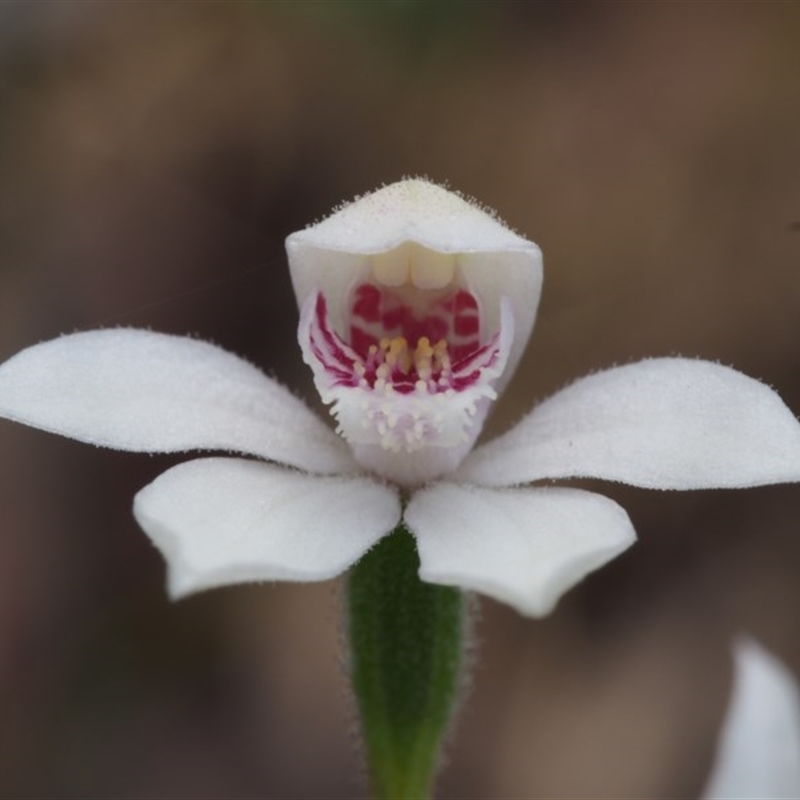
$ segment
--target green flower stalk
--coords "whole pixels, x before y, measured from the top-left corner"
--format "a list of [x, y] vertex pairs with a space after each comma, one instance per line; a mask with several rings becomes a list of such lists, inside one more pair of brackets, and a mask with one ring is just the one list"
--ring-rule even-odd
[[422, 582], [418, 576], [419, 561], [413, 536], [402, 525], [382, 540], [351, 569], [347, 579], [347, 623], [351, 657], [351, 680], [356, 697], [374, 797], [381, 800], [429, 798], [443, 740], [449, 725], [464, 667], [467, 630], [466, 597], [459, 589]]

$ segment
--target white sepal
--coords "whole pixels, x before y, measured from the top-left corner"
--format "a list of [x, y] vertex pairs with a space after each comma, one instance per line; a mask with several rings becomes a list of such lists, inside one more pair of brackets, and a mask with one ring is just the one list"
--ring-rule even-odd
[[618, 481], [647, 488], [684, 489], [743, 487], [800, 480], [800, 424], [774, 391], [764, 384], [730, 368], [710, 362], [677, 358], [651, 359], [605, 371], [581, 379], [546, 400], [506, 434], [475, 450], [464, 462], [456, 478], [492, 486], [511, 486], [543, 479], [589, 477]]
[[0, 415], [21, 423], [97, 445], [136, 452], [171, 452], [193, 450], [220, 450], [247, 453], [314, 472], [325, 473], [356, 471], [356, 466], [345, 444], [293, 394], [249, 363], [207, 342], [135, 329], [107, 329], [67, 335], [23, 350], [0, 366]]
[[405, 521], [416, 537], [421, 562], [420, 577], [426, 581], [475, 590], [513, 606], [523, 614], [538, 617], [550, 612], [560, 597], [589, 573], [611, 560], [635, 541], [635, 533], [626, 512], [610, 499], [586, 491], [566, 488], [490, 489], [446, 483], [440, 483], [415, 494], [404, 513]]
[[315, 477], [257, 461], [229, 458], [211, 458], [189, 461], [169, 469], [137, 494], [133, 503], [136, 519], [165, 557], [168, 567], [168, 586], [173, 598], [218, 586], [266, 580], [317, 581], [337, 577], [398, 524], [400, 517], [400, 502], [394, 490], [363, 477]]

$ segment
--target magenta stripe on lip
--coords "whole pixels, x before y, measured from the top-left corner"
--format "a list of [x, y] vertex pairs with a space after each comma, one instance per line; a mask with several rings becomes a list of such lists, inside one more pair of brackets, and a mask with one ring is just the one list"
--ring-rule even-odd
[[309, 332], [311, 350], [335, 385], [383, 390], [390, 388], [401, 394], [423, 391], [429, 394], [465, 390], [480, 380], [482, 370], [495, 364], [499, 353], [499, 333], [482, 345], [479, 340], [480, 318], [477, 299], [462, 287], [445, 293], [432, 293], [427, 303], [409, 304], [397, 293], [367, 283], [356, 286], [351, 301], [350, 342], [345, 342], [330, 326], [325, 297], [318, 293], [314, 307], [314, 316]]

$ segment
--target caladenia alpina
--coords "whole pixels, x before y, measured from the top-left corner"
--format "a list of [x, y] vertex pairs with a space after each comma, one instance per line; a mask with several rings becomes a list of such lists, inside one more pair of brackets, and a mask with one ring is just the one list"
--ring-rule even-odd
[[540, 248], [507, 229], [496, 218], [454, 194], [425, 181], [411, 180], [390, 185], [345, 207], [324, 221], [287, 238], [290, 271], [301, 312], [299, 338], [305, 362], [311, 367], [318, 391], [338, 421], [338, 432], [348, 441], [358, 462], [367, 469], [402, 486], [414, 487], [452, 472], [474, 445], [492, 401], [507, 383], [521, 357], [532, 329], [542, 285], [542, 262]]
[[501, 438], [473, 448], [492, 402], [507, 384], [525, 348], [536, 314], [542, 279], [541, 251], [479, 206], [426, 180], [403, 180], [360, 198], [286, 240], [290, 270], [300, 312], [299, 343], [318, 390], [335, 418], [336, 432], [287, 390], [248, 363], [206, 342], [138, 330], [114, 329], [78, 333], [30, 347], [0, 366], [0, 416], [102, 446], [146, 452], [213, 450], [236, 454], [193, 458], [168, 470], [135, 496], [133, 514], [167, 560], [169, 593], [175, 598], [216, 586], [268, 580], [319, 581], [346, 573], [350, 665], [374, 795], [380, 798], [427, 798], [462, 676], [468, 626], [464, 589], [487, 594], [534, 618], [549, 613], [564, 592], [632, 544], [636, 536], [625, 510], [601, 494], [550, 483], [552, 479], [590, 477], [661, 489], [740, 487], [800, 481], [800, 424], [771, 388], [720, 364], [681, 358], [651, 359], [584, 376], [539, 405]]

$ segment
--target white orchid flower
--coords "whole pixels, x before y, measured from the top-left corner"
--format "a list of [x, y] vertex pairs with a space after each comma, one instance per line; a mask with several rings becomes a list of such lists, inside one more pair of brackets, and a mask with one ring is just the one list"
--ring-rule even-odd
[[210, 450], [234, 452], [238, 457], [201, 457], [173, 467], [136, 495], [133, 513], [164, 555], [174, 598], [214, 586], [260, 580], [322, 581], [342, 573], [403, 519], [416, 538], [422, 580], [480, 591], [535, 617], [548, 613], [568, 588], [627, 548], [636, 537], [625, 510], [599, 493], [532, 483], [558, 478], [595, 477], [658, 489], [739, 487], [800, 480], [800, 425], [774, 392], [761, 383], [719, 364], [676, 358], [648, 360], [587, 376], [549, 398], [498, 440], [472, 450], [492, 400], [507, 383], [524, 350], [538, 305], [542, 271], [539, 247], [509, 230], [493, 214], [426, 180], [404, 180], [365, 196], [286, 241], [300, 311], [299, 343], [324, 401], [332, 405], [340, 437], [284, 388], [241, 359], [205, 342], [139, 330], [117, 329], [79, 333], [31, 347], [0, 366], [0, 416], [104, 447], [151, 452]]
[[733, 690], [719, 739], [712, 772], [702, 797], [706, 800], [779, 800], [797, 800], [800, 796], [800, 690], [794, 677], [782, 663], [752, 639], [742, 637], [734, 648], [735, 668]]

